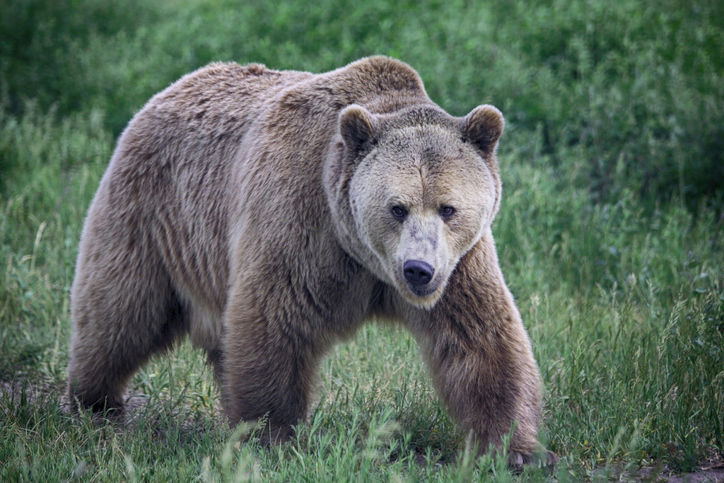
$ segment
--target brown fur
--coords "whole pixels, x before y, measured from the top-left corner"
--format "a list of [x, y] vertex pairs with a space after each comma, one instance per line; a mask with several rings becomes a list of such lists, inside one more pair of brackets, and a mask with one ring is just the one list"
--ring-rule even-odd
[[[511, 449], [525, 456], [536, 452], [540, 402], [539, 374], [522, 321], [500, 272], [490, 226], [499, 206], [501, 188], [495, 152], [504, 124], [498, 109], [481, 105], [464, 118], [453, 118], [429, 100], [418, 74], [403, 62], [374, 56], [325, 74], [268, 70], [260, 65], [213, 64], [186, 76], [150, 100], [124, 131], [89, 212], [82, 236], [72, 297], [72, 317], [75, 325], [69, 368], [69, 394], [84, 406], [121, 408], [125, 383], [151, 355], [165, 349], [184, 333], [207, 351], [221, 382], [224, 408], [232, 424], [265, 416], [275, 438], [287, 438], [293, 426], [307, 415], [319, 360], [334, 342], [349, 335], [370, 317], [401, 320], [417, 337], [441, 397], [464, 428], [473, 432], [483, 448], [499, 443], [517, 421]], [[407, 260], [421, 260], [435, 271], [429, 283], [421, 288], [408, 284]], [[392, 206], [404, 207], [404, 219], [391, 215]], [[454, 214], [443, 217], [443, 206], [454, 206]]]

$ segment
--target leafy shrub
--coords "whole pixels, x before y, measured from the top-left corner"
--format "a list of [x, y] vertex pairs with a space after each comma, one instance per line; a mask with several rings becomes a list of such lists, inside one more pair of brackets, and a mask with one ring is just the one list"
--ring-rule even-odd
[[151, 95], [185, 73], [216, 59], [266, 63], [271, 67], [320, 71], [334, 68], [362, 56], [380, 53], [401, 57], [420, 71], [433, 98], [460, 116], [480, 102], [499, 104], [508, 118], [512, 142], [526, 144], [526, 140], [538, 132], [543, 138], [542, 151], [559, 170], [573, 170], [570, 160], [586, 160], [578, 182], [590, 189], [596, 200], [615, 199], [628, 187], [645, 198], [667, 200], [674, 196], [698, 207], [698, 199], [721, 195], [724, 176], [724, 108], [722, 3], [711, 0], [649, 4], [635, 0], [618, 2], [555, 0], [532, 3], [521, 0], [476, 5], [463, 1], [389, 2], [378, 0], [356, 4], [325, 0], [307, 6], [296, 2], [197, 2], [173, 3], [23, 0], [0, 5], [1, 35], [7, 41], [0, 44], [0, 72], [13, 112], [19, 112], [23, 98], [36, 98], [44, 109], [55, 103], [60, 114], [97, 107], [106, 113], [106, 124], [117, 134], [131, 116]]
[[612, 199], [620, 195], [623, 189], [630, 188], [645, 196], [668, 199], [675, 195], [695, 206], [700, 198], [722, 193], [724, 174], [724, 84], [722, 77], [724, 39], [720, 22], [724, 14], [721, 2], [710, 1], [690, 2], [669, 1], [652, 4], [635, 1], [618, 2], [615, 9], [607, 2], [580, 2], [567, 0], [531, 3], [522, 1], [494, 3], [494, 18], [514, 19], [496, 30], [495, 38], [506, 51], [516, 56], [515, 67], [504, 73], [497, 88], [507, 104], [512, 121], [529, 132], [539, 126], [545, 139], [544, 152], [551, 154], [551, 160], [565, 170], [571, 167], [565, 160], [581, 157], [589, 162], [581, 181], [589, 186], [599, 199]]

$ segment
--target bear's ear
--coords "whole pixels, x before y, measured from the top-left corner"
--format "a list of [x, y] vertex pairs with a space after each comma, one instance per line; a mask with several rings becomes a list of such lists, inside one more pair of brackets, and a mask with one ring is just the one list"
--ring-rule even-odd
[[463, 125], [463, 139], [468, 142], [472, 143], [486, 155], [493, 154], [504, 129], [504, 120], [501, 112], [495, 107], [491, 105], [482, 105], [475, 108], [464, 118]]
[[360, 152], [365, 144], [374, 139], [375, 128], [371, 113], [363, 107], [355, 104], [352, 104], [341, 111], [339, 116], [340, 132], [344, 142], [349, 149], [356, 153]]

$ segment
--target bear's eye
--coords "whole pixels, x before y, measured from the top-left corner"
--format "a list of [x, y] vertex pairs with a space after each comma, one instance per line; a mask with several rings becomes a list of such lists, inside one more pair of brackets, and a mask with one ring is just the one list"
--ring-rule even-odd
[[394, 217], [399, 221], [403, 221], [406, 217], [408, 213], [406, 208], [402, 206], [396, 205], [391, 208], [391, 212]]
[[440, 216], [446, 221], [452, 217], [455, 213], [456, 212], [455, 208], [451, 206], [444, 205], [440, 207], [439, 212]]

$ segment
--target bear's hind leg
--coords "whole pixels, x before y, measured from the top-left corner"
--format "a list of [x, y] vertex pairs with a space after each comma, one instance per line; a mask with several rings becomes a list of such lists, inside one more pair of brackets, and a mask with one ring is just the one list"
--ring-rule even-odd
[[72, 406], [91, 407], [96, 410], [111, 409], [122, 409], [125, 386], [136, 370], [154, 354], [169, 348], [177, 337], [188, 331], [187, 311], [173, 289], [169, 278], [160, 262], [154, 263], [149, 256], [128, 256], [117, 262], [113, 257], [96, 249], [94, 253], [82, 253], [72, 293], [72, 317], [74, 325], [68, 370], [68, 392]]

